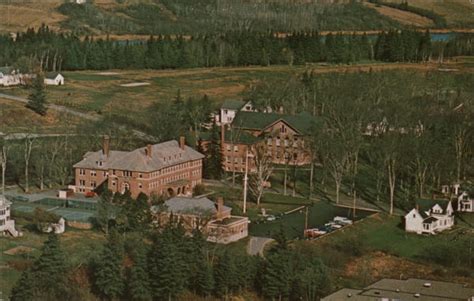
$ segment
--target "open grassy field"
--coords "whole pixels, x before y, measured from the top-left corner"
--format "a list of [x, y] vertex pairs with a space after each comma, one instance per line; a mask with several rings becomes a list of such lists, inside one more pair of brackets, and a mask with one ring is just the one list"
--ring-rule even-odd
[[[474, 25], [474, 5], [472, 1], [466, 0], [444, 0], [440, 1], [428, 0], [409, 0], [409, 5], [433, 11], [435, 13], [445, 17], [449, 25], [453, 27], [467, 27], [472, 28]], [[398, 3], [403, 2], [400, 0], [392, 0], [388, 2]]]
[[372, 3], [366, 2], [365, 5], [376, 10], [380, 14], [388, 17], [395, 20], [400, 23], [405, 25], [426, 28], [433, 27], [434, 23], [431, 19], [422, 16], [411, 12], [404, 11], [386, 6], [376, 5]]
[[[5, 99], [0, 98], [0, 133], [6, 133], [13, 132], [18, 133], [34, 131], [44, 133], [57, 133], [66, 127], [74, 125], [80, 122], [77, 118], [69, 115], [65, 115], [51, 110], [48, 111], [47, 115], [43, 117], [26, 108], [24, 104]], [[0, 91], [8, 93], [5, 89]]]
[[[64, 86], [47, 86], [47, 100], [52, 103], [68, 107], [94, 115], [110, 113], [132, 117], [139, 121], [141, 114], [155, 102], [169, 102], [177, 95], [178, 90], [185, 99], [189, 97], [201, 97], [206, 94], [215, 106], [227, 99], [237, 99], [242, 97], [245, 90], [251, 85], [261, 80], [277, 78], [283, 78], [309, 70], [316, 73], [373, 71], [390, 70], [417, 70], [422, 71], [435, 70], [440, 66], [436, 64], [392, 64], [372, 62], [354, 65], [327, 65], [251, 67], [227, 68], [204, 68], [173, 70], [113, 70], [108, 72], [90, 71], [64, 72], [66, 80]], [[20, 87], [5, 89], [0, 89], [3, 93], [26, 97], [30, 94], [30, 90]], [[129, 83], [149, 83], [145, 86], [129, 87], [121, 86]], [[14, 107], [7, 110], [21, 110], [17, 105], [10, 105]], [[24, 120], [30, 122], [29, 118]], [[6, 101], [2, 103], [10, 103]]]
[[293, 243], [301, 252], [321, 257], [326, 264], [330, 266], [336, 281], [336, 286], [359, 287], [367, 285], [382, 278], [408, 278], [412, 277], [448, 281], [452, 281], [474, 285], [474, 278], [468, 276], [469, 267], [459, 267], [439, 264], [423, 258], [431, 248], [442, 246], [449, 246], [462, 239], [466, 241], [474, 239], [474, 229], [457, 226], [452, 230], [433, 236], [425, 236], [406, 233], [401, 226], [401, 218], [396, 216], [392, 217], [384, 214], [369, 217], [356, 224], [314, 241], [300, 241]]

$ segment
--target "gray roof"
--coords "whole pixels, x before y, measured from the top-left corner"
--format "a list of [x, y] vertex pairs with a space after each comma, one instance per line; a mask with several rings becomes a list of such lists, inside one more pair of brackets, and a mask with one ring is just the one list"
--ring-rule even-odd
[[[383, 298], [408, 301], [413, 300], [467, 300], [474, 296], [474, 289], [466, 287], [462, 284], [438, 281], [434, 281], [421, 279], [409, 279], [405, 280], [389, 279], [383, 279], [361, 290], [343, 289], [332, 294], [322, 299], [324, 301], [348, 300], [369, 301], [381, 300]], [[424, 285], [430, 283], [429, 287]], [[419, 297], [414, 295], [419, 293]]]
[[0, 73], [5, 74], [3, 75], [7, 75], [11, 74], [14, 70], [14, 68], [10, 67], [6, 66], [8, 67], [0, 67]]
[[58, 73], [60, 72], [48, 72], [45, 74], [45, 78], [50, 79], [56, 79], [57, 76], [62, 74]]
[[[216, 207], [216, 203], [205, 197], [203, 198], [176, 197], [174, 197], [164, 202], [167, 211], [178, 214], [187, 214], [206, 213], [215, 214], [217, 211]], [[224, 206], [224, 211], [232, 210], [230, 207]]]
[[[146, 155], [146, 147], [139, 148], [129, 152], [119, 151], [110, 151], [108, 157], [104, 154], [102, 150], [94, 152], [89, 152], [85, 154], [84, 159], [73, 166], [76, 168], [84, 168], [108, 170], [111, 169], [144, 172], [150, 172], [162, 169], [162, 168], [178, 164], [189, 161], [202, 159], [205, 156], [186, 145], [182, 150], [176, 140], [156, 144], [152, 146], [151, 158]], [[98, 161], [103, 161], [102, 166], [98, 166]]]
[[0, 195], [0, 207], [4, 207], [5, 205], [5, 207], [11, 205], [11, 202], [8, 200], [7, 199], [4, 195]]

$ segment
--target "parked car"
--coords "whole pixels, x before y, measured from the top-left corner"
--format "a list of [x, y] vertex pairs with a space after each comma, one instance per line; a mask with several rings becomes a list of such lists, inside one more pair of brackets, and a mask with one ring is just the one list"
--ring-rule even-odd
[[339, 229], [343, 227], [343, 226], [334, 222], [328, 222], [330, 223], [326, 223], [325, 226], [325, 227], [333, 229]]
[[275, 221], [276, 219], [277, 218], [273, 215], [268, 215], [270, 216], [267, 216], [266, 220], [269, 221]]
[[335, 216], [337, 217], [334, 217], [333, 221], [338, 224], [343, 225], [349, 225], [353, 223], [352, 220], [349, 219], [345, 217]]

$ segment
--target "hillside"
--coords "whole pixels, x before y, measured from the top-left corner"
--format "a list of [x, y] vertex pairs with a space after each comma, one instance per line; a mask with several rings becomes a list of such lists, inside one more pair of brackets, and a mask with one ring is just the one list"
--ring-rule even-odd
[[272, 30], [285, 32], [304, 29], [323, 30], [366, 30], [399, 27], [399, 23], [359, 3], [347, 3], [340, 1], [336, 4], [326, 3], [332, 1], [307, 1], [299, 0], [290, 2], [281, 0], [256, 1], [238, 0], [96, 0], [94, 5], [76, 5], [59, 0], [34, 1], [37, 3], [21, 0], [0, 0], [0, 31], [5, 32], [20, 31], [43, 22], [55, 28], [66, 30], [77, 30], [85, 34], [103, 34], [107, 33], [124, 34], [159, 34], [218, 32], [225, 30], [251, 29], [256, 30]]
[[[23, 31], [29, 27], [37, 27], [43, 22], [52, 28], [67, 31], [74, 30], [82, 34], [102, 35], [107, 34], [190, 34], [248, 29], [261, 31], [272, 30], [282, 32], [289, 32], [297, 30], [376, 30], [407, 26], [426, 28], [434, 28], [433, 20], [419, 14], [372, 3], [355, 3], [348, 1], [312, 0], [314, 1], [296, 0], [290, 2], [286, 0], [268, 0], [264, 1], [250, 0], [95, 0], [93, 5], [77, 5], [60, 0], [0, 0], [0, 32], [12, 32]], [[420, 8], [443, 17], [449, 27], [474, 27], [473, 15], [474, 7], [468, 0], [429, 1], [421, 0], [409, 0], [408, 5], [415, 8]], [[402, 0], [385, 0], [381, 3], [400, 3]]]

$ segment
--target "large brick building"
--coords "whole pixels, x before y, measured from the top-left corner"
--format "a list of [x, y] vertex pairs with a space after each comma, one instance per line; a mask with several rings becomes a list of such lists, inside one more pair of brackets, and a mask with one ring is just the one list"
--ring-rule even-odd
[[250, 153], [250, 158], [248, 162], [250, 171], [253, 169], [254, 164], [251, 155], [257, 144], [264, 144], [267, 152], [272, 158], [273, 164], [281, 164], [303, 166], [311, 163], [312, 157], [307, 138], [313, 127], [321, 121], [307, 113], [303, 113], [296, 115], [288, 115], [273, 113], [266, 113], [243, 111], [239, 111], [233, 119], [231, 125], [221, 125], [221, 139], [220, 137], [223, 159], [223, 168], [227, 171], [245, 172], [246, 156]]
[[124, 192], [128, 189], [134, 198], [141, 192], [150, 195], [154, 194], [171, 196], [178, 195], [190, 195], [194, 187], [202, 182], [202, 160], [204, 155], [185, 145], [185, 141], [182, 136], [179, 142], [175, 140], [139, 148], [129, 152], [110, 150], [110, 137], [104, 137], [102, 150], [86, 153], [83, 160], [74, 165], [75, 175], [75, 192], [82, 193], [92, 192], [100, 185], [105, 184], [113, 192]]

